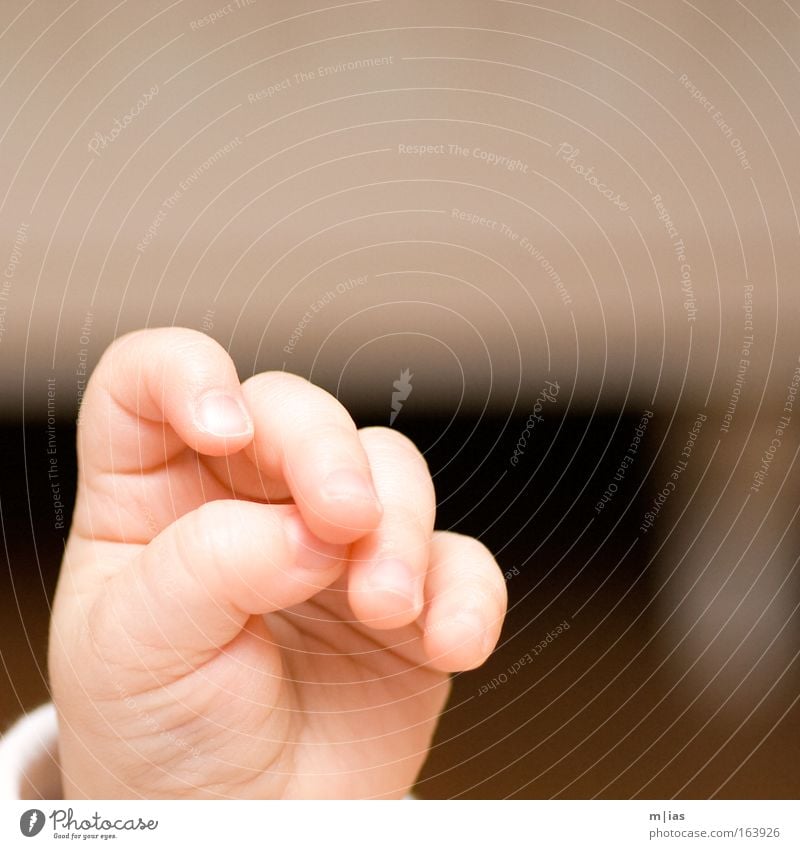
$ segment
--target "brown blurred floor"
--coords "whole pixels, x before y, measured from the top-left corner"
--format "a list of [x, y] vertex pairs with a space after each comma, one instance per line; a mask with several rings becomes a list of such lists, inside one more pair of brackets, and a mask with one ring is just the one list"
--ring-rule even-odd
[[[627, 510], [640, 479], [634, 472], [616, 495], [613, 514], [587, 526], [587, 517], [611, 476], [638, 418], [572, 418], [543, 425], [517, 470], [507, 464], [525, 420], [464, 420], [451, 425], [409, 416], [397, 425], [425, 449], [440, 501], [438, 525], [481, 536], [509, 574], [510, 610], [501, 647], [484, 668], [457, 676], [452, 698], [416, 792], [422, 797], [648, 797], [796, 798], [800, 792], [800, 706], [792, 704], [800, 692], [800, 670], [796, 663], [758, 709], [747, 715], [764, 693], [748, 693], [751, 703], [717, 711], [729, 693], [711, 690], [701, 699], [697, 680], [679, 682], [688, 662], [678, 656], [662, 664], [673, 645], [652, 637], [659, 625], [652, 600], [655, 584], [646, 549], [637, 547], [625, 558], [643, 509]], [[6, 427], [3, 433], [2, 530], [8, 566], [2, 570], [0, 655], [4, 678], [0, 687], [0, 728], [47, 697], [45, 664], [48, 613], [62, 546], [62, 532], [55, 530], [46, 470], [46, 435], [42, 426]], [[506, 671], [564, 619], [572, 624], [507, 682], [479, 695], [481, 687]], [[72, 427], [58, 427], [58, 453], [63, 492], [71, 500], [75, 477]], [[593, 475], [596, 460], [610, 443], [612, 449]]]

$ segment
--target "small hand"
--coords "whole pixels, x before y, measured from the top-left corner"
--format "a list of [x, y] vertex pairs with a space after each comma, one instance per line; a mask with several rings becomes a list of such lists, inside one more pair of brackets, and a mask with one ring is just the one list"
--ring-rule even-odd
[[389, 428], [358, 429], [338, 400], [299, 377], [279, 372], [261, 373], [240, 385], [232, 360], [216, 342], [195, 331], [168, 327], [125, 335], [106, 351], [87, 387], [78, 430], [79, 488], [54, 609], [49, 668], [60, 721], [61, 763], [67, 797], [222, 797], [289, 798], [400, 797], [409, 790], [424, 760], [449, 688], [449, 673], [482, 664], [497, 641], [506, 605], [505, 581], [489, 551], [475, 539], [434, 529], [435, 493], [425, 460], [409, 440]]

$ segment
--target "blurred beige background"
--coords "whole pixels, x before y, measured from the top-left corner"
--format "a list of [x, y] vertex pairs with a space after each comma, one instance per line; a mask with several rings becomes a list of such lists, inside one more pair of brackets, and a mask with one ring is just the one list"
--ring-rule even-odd
[[[337, 389], [352, 403], [386, 402], [387, 384], [414, 354], [417, 402], [446, 411], [535, 397], [548, 371], [569, 388], [573, 404], [674, 404], [677, 398], [727, 405], [742, 345], [744, 286], [752, 283], [756, 317], [746, 402], [758, 406], [762, 382], [779, 398], [797, 360], [793, 315], [798, 309], [797, 121], [799, 16], [789, 4], [566, 2], [554, 9], [518, 2], [280, 2], [78, 3], [55, 14], [52, 6], [6, 1], [3, 62], [0, 214], [1, 256], [15, 261], [6, 284], [2, 334], [4, 413], [18, 413], [22, 381], [27, 412], [44, 409], [46, 377], [57, 375], [59, 410], [75, 403], [84, 360], [91, 364], [114, 335], [140, 326], [179, 323], [208, 330], [235, 351], [243, 372], [284, 366]], [[312, 303], [330, 297], [289, 345]], [[338, 294], [335, 286], [365, 275], [366, 283]]]

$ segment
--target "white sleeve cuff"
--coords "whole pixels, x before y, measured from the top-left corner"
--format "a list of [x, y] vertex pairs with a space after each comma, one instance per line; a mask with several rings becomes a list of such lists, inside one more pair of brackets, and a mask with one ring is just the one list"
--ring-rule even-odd
[[0, 737], [0, 799], [14, 800], [37, 799], [62, 799], [62, 792], [58, 753], [58, 726], [56, 710], [50, 702], [25, 715]]

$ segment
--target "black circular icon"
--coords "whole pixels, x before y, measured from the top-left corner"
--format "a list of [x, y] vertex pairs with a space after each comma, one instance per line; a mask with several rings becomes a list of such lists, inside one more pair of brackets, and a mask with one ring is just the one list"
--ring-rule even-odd
[[23, 835], [31, 837], [37, 835], [43, 829], [45, 822], [45, 815], [41, 810], [33, 808], [26, 811], [20, 816], [20, 829]]

